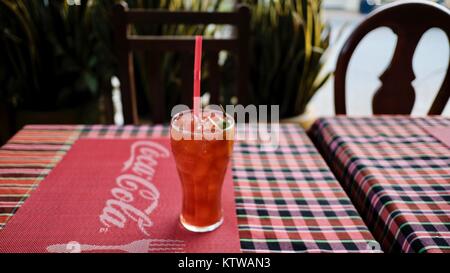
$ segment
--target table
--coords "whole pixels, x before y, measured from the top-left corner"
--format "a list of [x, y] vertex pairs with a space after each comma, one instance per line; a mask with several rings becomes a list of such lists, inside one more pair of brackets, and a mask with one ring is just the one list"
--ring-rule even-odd
[[[280, 130], [280, 148], [274, 152], [260, 151], [258, 144], [242, 141], [236, 143], [233, 158], [233, 176], [235, 189], [238, 224], [242, 252], [371, 252], [378, 245], [349, 199], [310, 140], [300, 127], [293, 125], [281, 125]], [[120, 127], [110, 126], [35, 126], [26, 126], [0, 150], [0, 229], [4, 226], [31, 193], [58, 163], [78, 138], [142, 138], [168, 136], [168, 128], [161, 126]]]
[[400, 116], [381, 116], [368, 118], [352, 118], [344, 117], [326, 118], [318, 120], [311, 129], [310, 134], [347, 192], [377, 240], [381, 243], [383, 249], [388, 252], [450, 252], [450, 149], [423, 129], [427, 126], [450, 126], [450, 119], [439, 117], [415, 118]]

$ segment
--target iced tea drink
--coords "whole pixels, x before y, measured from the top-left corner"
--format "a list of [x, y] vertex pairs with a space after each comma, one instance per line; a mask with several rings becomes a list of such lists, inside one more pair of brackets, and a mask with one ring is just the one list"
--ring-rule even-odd
[[223, 180], [232, 154], [234, 138], [234, 120], [228, 115], [220, 111], [205, 110], [200, 114], [201, 118], [194, 117], [192, 111], [182, 112], [173, 117], [171, 124], [171, 145], [182, 187], [183, 196], [182, 209], [180, 220], [183, 226], [190, 231], [199, 232], [211, 231], [219, 227], [223, 221], [221, 200]]

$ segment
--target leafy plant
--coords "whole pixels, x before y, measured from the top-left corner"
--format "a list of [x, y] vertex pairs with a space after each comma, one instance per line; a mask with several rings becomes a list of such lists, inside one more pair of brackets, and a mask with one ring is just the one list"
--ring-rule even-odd
[[17, 108], [32, 110], [53, 110], [68, 107], [77, 106], [98, 97], [101, 89], [109, 80], [114, 70], [114, 57], [111, 50], [110, 30], [105, 22], [109, 16], [100, 1], [81, 0], [77, 6], [72, 1], [60, 0], [0, 0], [0, 51], [3, 52], [0, 57], [0, 98]]
[[[107, 85], [112, 75], [116, 74], [117, 66], [114, 50], [113, 32], [111, 18], [112, 6], [121, 0], [8, 0], [0, 0], [0, 51], [6, 53], [0, 55], [0, 99], [19, 109], [36, 110], [53, 110], [75, 106], [99, 97], [102, 91], [108, 91]], [[194, 0], [190, 1], [178, 0], [128, 0], [129, 8], [163, 9], [167, 10], [216, 11], [221, 8], [223, 0]], [[180, 94], [180, 54], [164, 54], [162, 66], [164, 86], [169, 104], [175, 104]], [[214, 35], [215, 28], [206, 26], [141, 25], [132, 27], [136, 34], [157, 35], [192, 35], [201, 34], [207, 36]], [[139, 98], [144, 113], [149, 110], [144, 107], [149, 99], [147, 76], [149, 65], [157, 65], [149, 62], [146, 54], [137, 53], [135, 60]]]
[[308, 103], [320, 87], [326, 82], [330, 74], [323, 71], [324, 61], [324, 54], [329, 46], [329, 32], [321, 17], [321, 0], [248, 0], [243, 2], [249, 4], [252, 11], [250, 44], [251, 60], [251, 81], [253, 101], [260, 105], [280, 105], [280, 117], [287, 117], [295, 116], [303, 113]]

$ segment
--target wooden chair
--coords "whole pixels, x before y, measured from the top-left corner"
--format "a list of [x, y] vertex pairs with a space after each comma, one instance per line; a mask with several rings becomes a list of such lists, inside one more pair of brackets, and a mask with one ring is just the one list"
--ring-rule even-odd
[[[375, 93], [372, 104], [374, 114], [410, 114], [413, 108], [415, 100], [415, 91], [411, 83], [415, 78], [412, 65], [413, 56], [417, 46], [423, 34], [431, 28], [441, 28], [450, 40], [450, 14], [448, 10], [434, 3], [419, 1], [403, 2], [390, 4], [377, 10], [358, 26], [348, 39], [339, 55], [335, 73], [335, 106], [336, 114], [346, 114], [346, 104], [345, 100], [346, 92], [346, 78], [347, 70], [351, 57], [360, 41], [371, 31], [380, 27], [388, 27], [399, 37], [391, 63], [380, 77], [382, 84], [379, 90]], [[448, 68], [444, 81], [428, 113], [430, 115], [440, 115], [444, 109], [450, 96], [450, 69]]]
[[206, 38], [203, 43], [203, 50], [209, 66], [211, 103], [219, 103], [220, 93], [220, 71], [218, 63], [219, 52], [223, 50], [235, 53], [238, 59], [236, 74], [237, 78], [237, 95], [241, 104], [245, 104], [248, 96], [248, 77], [249, 73], [248, 56], [248, 48], [250, 16], [250, 9], [242, 4], [235, 12], [189, 12], [181, 11], [177, 12], [157, 10], [128, 9], [127, 4], [123, 2], [115, 5], [113, 12], [113, 17], [117, 55], [119, 60], [119, 76], [121, 83], [121, 88], [124, 120], [125, 124], [138, 124], [138, 118], [133, 65], [133, 51], [148, 51], [152, 60], [152, 67], [148, 76], [152, 103], [152, 122], [157, 123], [163, 122], [167, 112], [164, 91], [162, 86], [160, 66], [162, 52], [181, 52], [183, 55], [181, 63], [182, 67], [181, 78], [182, 82], [183, 96], [181, 103], [188, 105], [192, 104], [192, 92], [188, 92], [193, 89], [193, 55], [195, 47], [195, 37], [177, 36], [139, 36], [130, 34], [130, 24], [147, 24], [168, 25], [172, 24], [195, 25], [206, 25], [210, 24], [235, 26], [237, 32], [233, 37], [220, 39]]

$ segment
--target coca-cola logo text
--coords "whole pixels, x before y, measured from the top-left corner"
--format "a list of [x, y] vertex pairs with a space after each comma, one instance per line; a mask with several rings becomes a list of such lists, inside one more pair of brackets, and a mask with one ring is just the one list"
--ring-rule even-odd
[[[125, 163], [120, 175], [115, 180], [116, 187], [111, 190], [112, 198], [106, 201], [105, 206], [99, 218], [104, 228], [108, 229], [112, 227], [123, 229], [129, 220], [135, 222], [142, 233], [149, 236], [149, 229], [154, 225], [150, 217], [153, 211], [157, 208], [160, 195], [159, 191], [152, 181], [160, 158], [168, 158], [170, 154], [168, 149], [160, 144], [150, 141], [137, 141], [131, 147], [131, 156]], [[144, 199], [148, 202], [148, 206], [143, 208], [139, 208], [134, 205], [138, 199]]]

